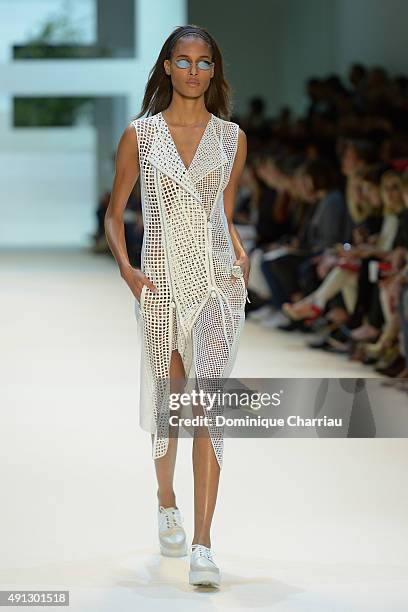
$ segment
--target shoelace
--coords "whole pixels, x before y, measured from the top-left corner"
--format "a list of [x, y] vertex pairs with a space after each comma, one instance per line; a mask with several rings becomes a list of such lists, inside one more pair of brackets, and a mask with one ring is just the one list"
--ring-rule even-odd
[[213, 561], [213, 554], [210, 548], [200, 544], [193, 544], [192, 547], [192, 552], [197, 551], [198, 555], [206, 558], [211, 561]]
[[172, 508], [166, 508], [160, 505], [159, 509], [162, 515], [164, 516], [166, 523], [168, 529], [181, 526], [180, 514], [177, 508], [170, 507]]

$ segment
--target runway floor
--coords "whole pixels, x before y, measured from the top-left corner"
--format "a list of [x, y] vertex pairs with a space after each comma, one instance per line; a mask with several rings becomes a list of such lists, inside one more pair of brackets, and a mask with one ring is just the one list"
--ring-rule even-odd
[[[408, 598], [408, 495], [406, 486], [408, 443], [406, 438], [362, 439], [225, 439], [224, 463], [212, 532], [213, 552], [222, 573], [221, 589], [197, 589], [188, 585], [189, 558], [169, 559], [158, 553], [156, 487], [149, 435], [140, 429], [133, 401], [139, 385], [134, 367], [136, 331], [132, 296], [111, 259], [78, 251], [16, 252], [1, 253], [2, 361], [2, 404], [0, 433], [2, 497], [0, 508], [0, 581], [2, 590], [70, 590], [70, 609], [81, 612], [178, 610], [248, 610], [349, 612], [406, 610]], [[248, 320], [245, 327], [234, 372], [236, 376], [259, 377], [333, 377], [368, 377], [371, 371], [340, 357], [306, 349], [303, 336], [263, 329]], [[177, 500], [191, 542], [193, 522], [191, 439], [180, 439], [175, 482]]]

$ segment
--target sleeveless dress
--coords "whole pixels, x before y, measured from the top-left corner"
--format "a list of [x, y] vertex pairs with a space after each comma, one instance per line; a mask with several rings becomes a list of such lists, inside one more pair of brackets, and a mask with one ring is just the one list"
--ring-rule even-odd
[[[137, 133], [140, 167], [140, 182], [144, 232], [141, 256], [141, 269], [157, 288], [157, 293], [143, 285], [139, 302], [135, 297], [135, 313], [137, 321], [137, 367], [140, 374], [139, 414], [141, 427], [154, 435], [152, 450], [153, 460], [166, 454], [169, 440], [169, 369], [172, 350], [177, 349], [181, 355], [187, 380], [183, 392], [191, 392], [192, 388], [215, 393], [217, 379], [228, 378], [235, 361], [240, 335], [244, 325], [247, 294], [244, 279], [231, 280], [231, 269], [236, 258], [224, 209], [223, 192], [228, 183], [238, 144], [239, 125], [211, 115], [189, 168], [184, 165], [164, 117], [160, 113], [131, 121]], [[216, 403], [211, 407], [201, 403], [202, 414], [209, 418], [206, 424], [218, 464], [222, 468], [223, 450], [223, 425], [217, 423], [216, 415], [223, 415], [223, 406]], [[184, 419], [189, 407], [177, 411]]]

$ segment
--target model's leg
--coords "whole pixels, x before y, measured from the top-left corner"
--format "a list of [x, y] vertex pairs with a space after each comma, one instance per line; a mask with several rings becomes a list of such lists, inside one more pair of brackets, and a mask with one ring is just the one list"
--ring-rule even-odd
[[[173, 484], [178, 442], [178, 431], [179, 425], [169, 425], [169, 439], [167, 451], [165, 455], [155, 460], [155, 466], [158, 485], [157, 495], [158, 499], [158, 504], [167, 508], [173, 506], [177, 508], [176, 503], [176, 499]], [[180, 355], [177, 350], [173, 350], [170, 365], [170, 393], [179, 393], [183, 392], [185, 375], [183, 363]], [[155, 437], [152, 434], [152, 443]]]
[[[220, 472], [220, 467], [213, 448], [207, 425], [195, 427], [192, 455], [193, 461], [194, 487], [194, 536], [191, 544], [202, 544], [210, 548], [211, 547], [210, 530], [217, 497]], [[202, 407], [193, 407], [194, 416], [203, 414]]]

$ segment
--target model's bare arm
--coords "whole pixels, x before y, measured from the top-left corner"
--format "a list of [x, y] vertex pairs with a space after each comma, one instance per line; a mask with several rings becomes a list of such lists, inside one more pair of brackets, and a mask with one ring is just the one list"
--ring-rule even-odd
[[135, 296], [139, 300], [141, 291], [144, 284], [154, 291], [155, 286], [144, 274], [140, 269], [132, 267], [129, 261], [125, 240], [123, 214], [130, 194], [139, 176], [140, 171], [139, 164], [137, 136], [134, 128], [131, 123], [125, 130], [122, 135], [117, 148], [115, 163], [115, 175], [111, 195], [104, 222], [105, 231], [108, 244], [115, 258], [122, 276]]
[[224, 191], [224, 208], [228, 223], [229, 230], [234, 248], [236, 258], [235, 265], [239, 265], [243, 268], [245, 284], [248, 285], [249, 274], [250, 270], [250, 264], [249, 259], [245, 251], [238, 232], [233, 222], [233, 216], [239, 181], [245, 165], [247, 154], [247, 139], [244, 131], [240, 128], [238, 139], [238, 146], [233, 166], [231, 172], [228, 184]]

